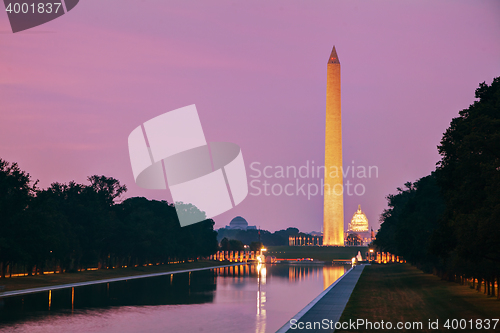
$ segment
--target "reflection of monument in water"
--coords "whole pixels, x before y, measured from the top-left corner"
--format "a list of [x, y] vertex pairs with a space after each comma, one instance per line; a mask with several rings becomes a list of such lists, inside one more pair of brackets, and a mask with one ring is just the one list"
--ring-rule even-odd
[[324, 208], [323, 245], [336, 246], [344, 246], [344, 223], [343, 200], [342, 147], [341, 105], [341, 88], [340, 63], [334, 46], [327, 64], [326, 110], [325, 152]]
[[344, 274], [347, 266], [343, 265], [323, 265], [319, 266], [307, 265], [302, 265], [292, 266], [290, 265], [288, 269], [289, 277], [289, 281], [300, 281], [312, 278], [315, 279], [320, 279], [321, 274], [323, 278], [323, 289], [326, 289], [328, 287]]
[[345, 266], [341, 265], [334, 265], [330, 266], [323, 266], [323, 286], [324, 290], [326, 289], [339, 278], [344, 274], [345, 270]]

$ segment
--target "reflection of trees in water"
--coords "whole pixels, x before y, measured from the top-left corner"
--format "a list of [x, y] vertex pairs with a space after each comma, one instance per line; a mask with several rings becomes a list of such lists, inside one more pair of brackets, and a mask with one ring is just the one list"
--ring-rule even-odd
[[[335, 276], [340, 277], [344, 272], [344, 265], [322, 266], [324, 265], [283, 265], [279, 264], [275, 265], [270, 265], [269, 264], [261, 266], [267, 268], [267, 275], [271, 275], [275, 278], [280, 279], [280, 278], [288, 280], [291, 282], [295, 282], [312, 278], [320, 279], [323, 273], [323, 279], [325, 276], [324, 271], [328, 271], [328, 281], [332, 283], [336, 280]], [[259, 265], [239, 265], [241, 266], [223, 267], [215, 269], [217, 276], [230, 277], [230, 276], [237, 277], [249, 276], [256, 278], [258, 277]], [[242, 278], [243, 283], [254, 283]]]
[[[256, 298], [257, 332], [264, 332], [266, 328], [266, 296], [267, 280], [270, 275], [274, 279], [281, 279], [293, 284], [305, 280], [313, 279], [318, 280], [323, 279], [325, 288], [331, 284], [344, 273], [344, 266], [327, 266], [299, 265], [295, 266], [283, 265], [244, 265], [225, 267], [188, 273], [172, 274], [156, 277], [131, 280], [56, 290], [50, 291], [50, 311], [49, 307], [49, 292], [44, 292], [0, 299], [0, 323], [9, 324], [54, 314], [62, 315], [81, 312], [86, 309], [104, 309], [112, 307], [129, 306], [144, 306], [209, 303], [214, 301], [215, 292], [217, 285], [231, 285], [239, 289], [249, 284], [258, 284]], [[234, 277], [228, 279], [222, 277]]]
[[212, 302], [216, 288], [215, 272], [210, 270], [191, 273], [183, 273], [140, 279], [129, 280], [56, 290], [14, 297], [3, 298], [3, 304], [0, 308], [0, 323], [10, 323], [35, 317], [44, 316], [50, 313], [56, 313], [63, 314], [85, 309], [100, 308], [106, 308], [118, 306], [142, 306], [178, 304], [196, 304]]

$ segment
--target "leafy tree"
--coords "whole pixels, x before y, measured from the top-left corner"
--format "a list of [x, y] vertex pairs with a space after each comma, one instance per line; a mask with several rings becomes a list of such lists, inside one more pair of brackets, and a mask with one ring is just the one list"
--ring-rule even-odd
[[220, 250], [223, 251], [230, 251], [230, 248], [229, 239], [225, 237], [221, 240], [220, 245]]
[[414, 183], [405, 183], [405, 189], [398, 188], [398, 194], [387, 196], [389, 208], [384, 211], [381, 217], [382, 224], [375, 243], [381, 249], [403, 256], [408, 260], [426, 270], [434, 269], [438, 274], [451, 280], [457, 278], [462, 282], [464, 277], [475, 277], [479, 282], [486, 281], [488, 286], [500, 276], [500, 230], [499, 226], [500, 216], [500, 78], [495, 78], [490, 86], [482, 82], [476, 92], [477, 100], [467, 109], [459, 112], [459, 117], [453, 119], [449, 127], [444, 134], [438, 150], [443, 159], [438, 163], [436, 171]]
[[250, 250], [253, 251], [259, 251], [265, 246], [260, 242], [251, 242], [250, 246]]
[[229, 240], [229, 246], [231, 251], [243, 251], [244, 249], [244, 245], [241, 241], [237, 240]]
[[451, 258], [455, 256], [462, 259], [454, 261], [464, 263], [465, 259], [472, 264], [482, 261], [499, 275], [500, 249], [497, 242], [500, 238], [499, 222], [500, 218], [500, 78], [495, 78], [490, 86], [482, 82], [476, 92], [475, 97], [479, 99], [468, 108], [459, 112], [459, 117], [453, 119], [442, 140], [438, 150], [443, 159], [439, 162], [436, 174], [438, 182], [442, 189], [447, 206], [444, 218], [440, 226], [440, 236], [448, 245], [447, 249], [439, 248], [438, 239], [434, 241], [436, 247], [442, 256]]
[[358, 234], [354, 233], [353, 234], [349, 234], [347, 238], [346, 239], [346, 245], [360, 245], [362, 244], [362, 240], [361, 238]]
[[110, 206], [113, 205], [115, 199], [119, 197], [128, 190], [125, 185], [121, 185], [119, 181], [111, 177], [94, 175], [87, 178], [90, 183], [90, 187], [94, 192], [103, 197], [104, 201]]
[[227, 229], [223, 228], [219, 229], [217, 237], [220, 241], [225, 237], [229, 239], [234, 239], [239, 240], [245, 244], [249, 244], [253, 242], [259, 241], [259, 231], [260, 233], [260, 240], [267, 246], [286, 245], [290, 244], [288, 240], [289, 236], [293, 235], [297, 236], [299, 233], [299, 229], [291, 227], [284, 230], [280, 230], [273, 233], [266, 230], [258, 230], [254, 229], [242, 230]]
[[438, 225], [438, 221], [441, 217], [444, 209], [444, 205], [440, 190], [436, 183], [435, 173], [430, 175], [422, 178], [414, 183], [407, 182], [404, 189], [398, 188], [398, 194], [387, 196], [389, 209], [385, 210], [382, 216], [382, 225], [374, 244], [385, 251], [403, 256], [406, 260], [428, 271], [432, 269], [432, 265], [436, 264], [437, 258], [431, 253], [430, 244], [430, 240]]
[[[179, 223], [175, 206], [164, 201], [147, 200], [146, 198], [130, 198], [119, 204], [114, 202], [127, 188], [114, 178], [94, 175], [88, 178], [90, 185], [78, 184], [72, 181], [67, 184], [53, 183], [48, 189], [38, 190], [30, 183], [29, 175], [20, 170], [16, 165], [0, 160], [0, 212], [2, 213], [0, 221], [0, 263], [4, 277], [7, 265], [11, 268], [15, 263], [18, 270], [41, 273], [45, 270], [55, 270], [59, 266], [64, 271], [71, 271], [82, 268], [91, 267], [111, 268], [125, 266], [176, 261], [206, 257], [216, 252], [217, 248], [216, 232], [213, 230], [214, 220], [207, 220], [182, 228]], [[200, 213], [196, 208], [190, 207], [184, 214]]]
[[29, 255], [25, 250], [22, 243], [19, 241], [22, 234], [22, 229], [30, 229], [26, 226], [30, 223], [26, 218], [26, 210], [29, 206], [30, 201], [34, 196], [36, 189], [36, 184], [31, 181], [29, 174], [21, 170], [16, 163], [10, 163], [0, 158], [0, 251], [1, 275], [5, 278], [6, 269], [7, 265], [18, 261], [25, 260]]

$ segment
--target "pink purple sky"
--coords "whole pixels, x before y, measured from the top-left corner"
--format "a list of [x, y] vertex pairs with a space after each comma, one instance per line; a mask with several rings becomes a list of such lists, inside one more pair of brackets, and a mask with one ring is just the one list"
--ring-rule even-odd
[[[307, 163], [321, 165], [324, 160], [326, 65], [332, 46], [336, 46], [342, 68], [343, 166], [378, 166], [378, 178], [364, 179], [348, 177], [349, 182], [365, 186], [364, 195], [344, 195], [346, 225], [360, 203], [374, 229], [378, 229], [378, 217], [386, 206], [385, 196], [396, 191], [396, 187], [430, 174], [439, 158], [436, 147], [452, 118], [474, 101], [474, 91], [478, 84], [500, 75], [500, 1], [217, 1], [85, 0], [67, 14], [47, 24], [12, 35], [6, 13], [0, 11], [0, 158], [16, 162], [45, 188], [53, 182], [85, 182], [88, 175], [101, 174], [117, 178], [130, 188], [125, 197], [137, 196], [172, 201], [169, 192], [140, 189], [134, 182], [128, 154], [127, 139], [130, 132], [141, 123], [165, 112], [195, 103], [208, 141], [228, 141], [240, 144], [249, 176], [257, 174], [249, 168], [252, 162], [260, 162], [262, 166], [301, 166]], [[251, 224], [273, 231], [292, 226], [307, 232], [322, 229], [323, 198], [317, 194], [309, 200], [304, 195], [264, 196], [249, 195], [239, 206], [214, 218], [217, 228], [225, 226], [234, 216], [241, 215]], [[267, 179], [272, 184], [296, 183], [296, 179]], [[320, 178], [298, 180], [302, 183], [320, 183]]]

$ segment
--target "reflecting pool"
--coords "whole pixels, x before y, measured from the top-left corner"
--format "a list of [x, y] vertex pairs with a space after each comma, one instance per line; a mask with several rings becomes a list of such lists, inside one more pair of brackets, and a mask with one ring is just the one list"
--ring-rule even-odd
[[350, 267], [339, 265], [328, 266], [316, 265], [305, 265], [270, 264], [266, 265], [244, 265], [140, 279], [56, 290], [0, 299], [0, 332], [98, 332], [125, 333], [148, 332], [228, 332], [247, 333], [274, 332], [336, 280]]

